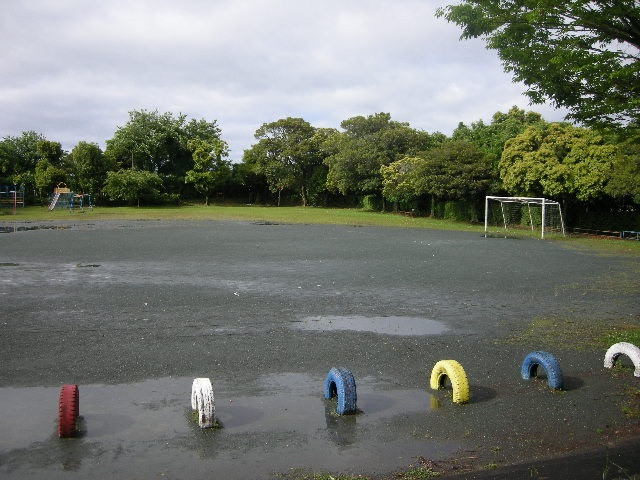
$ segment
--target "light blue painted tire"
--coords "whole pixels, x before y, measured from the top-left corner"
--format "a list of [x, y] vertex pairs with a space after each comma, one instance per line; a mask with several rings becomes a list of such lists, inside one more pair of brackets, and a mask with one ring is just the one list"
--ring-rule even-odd
[[338, 415], [352, 414], [357, 412], [357, 397], [355, 380], [351, 371], [345, 368], [334, 368], [330, 369], [325, 379], [324, 386], [324, 398], [327, 399], [337, 396], [337, 406], [336, 411]]
[[553, 389], [560, 390], [563, 388], [563, 375], [559, 364], [552, 354], [542, 351], [535, 351], [528, 354], [524, 359], [521, 369], [522, 378], [526, 380], [536, 375], [536, 369], [540, 366], [545, 370], [547, 377], [549, 387]]

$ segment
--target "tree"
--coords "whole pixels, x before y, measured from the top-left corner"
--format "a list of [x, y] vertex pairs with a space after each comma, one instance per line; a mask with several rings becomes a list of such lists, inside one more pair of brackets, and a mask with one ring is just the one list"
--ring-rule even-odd
[[42, 135], [33, 131], [25, 131], [18, 137], [5, 136], [0, 142], [0, 177], [4, 177], [6, 182], [10, 182], [24, 187], [28, 190], [32, 189], [35, 185], [33, 176], [36, 164], [40, 158], [38, 150], [38, 142], [45, 140]]
[[427, 152], [427, 169], [428, 175], [426, 180], [427, 192], [438, 198], [455, 200], [460, 199], [475, 201], [484, 196], [492, 181], [491, 165], [486, 154], [479, 149], [475, 144], [462, 140], [451, 140]]
[[231, 183], [235, 194], [239, 196], [246, 196], [248, 204], [258, 203], [268, 196], [268, 187], [264, 175], [257, 173], [254, 164], [247, 160], [247, 155], [242, 162], [232, 164], [232, 174]]
[[43, 139], [37, 142], [36, 146], [36, 150], [39, 158], [39, 160], [45, 160], [51, 164], [55, 166], [60, 166], [63, 157], [65, 153], [62, 148], [60, 143]]
[[360, 116], [349, 118], [341, 123], [344, 132], [336, 132], [328, 137], [326, 148], [331, 154], [324, 160], [328, 168], [327, 187], [344, 195], [352, 193], [357, 195], [380, 194], [382, 189], [381, 166], [389, 164], [402, 156], [416, 153], [429, 147], [434, 140], [429, 134], [412, 129], [407, 123], [392, 121], [389, 113], [379, 113], [364, 117]]
[[387, 165], [381, 166], [382, 184], [383, 188], [382, 193], [385, 198], [393, 202], [397, 205], [400, 202], [409, 201], [426, 193], [427, 159], [415, 156], [406, 156]]
[[64, 161], [65, 168], [68, 173], [68, 180], [69, 186], [77, 192], [88, 193], [96, 196], [100, 195], [107, 176], [107, 172], [114, 169], [115, 165], [106, 158], [99, 146], [95, 143], [80, 141], [71, 151], [67, 156]]
[[52, 165], [48, 159], [42, 159], [37, 162], [34, 174], [35, 186], [40, 197], [42, 197], [43, 193], [52, 192], [54, 188], [57, 184], [66, 180], [66, 172], [61, 168], [55, 165]]
[[182, 142], [181, 131], [187, 116], [180, 114], [176, 119], [170, 111], [160, 115], [157, 110], [152, 112], [142, 110], [129, 112], [129, 122], [124, 126], [117, 129], [112, 139], [106, 141], [106, 153], [116, 165], [122, 168], [130, 167], [157, 173], [167, 173], [173, 171], [173, 162], [186, 152], [180, 150]]
[[640, 138], [636, 137], [631, 137], [619, 145], [621, 154], [614, 160], [613, 169], [605, 189], [606, 193], [623, 204], [631, 202], [640, 205]]
[[460, 4], [440, 8], [436, 13], [463, 28], [462, 38], [484, 38], [488, 47], [497, 51], [506, 71], [514, 73], [514, 80], [523, 82], [527, 88], [526, 93], [534, 103], [541, 103], [550, 98], [556, 106], [570, 109], [569, 118], [593, 125], [623, 125], [640, 122], [640, 4], [635, 0], [535, 0], [462, 0]]
[[564, 200], [576, 199], [583, 202], [591, 201], [603, 196], [614, 164], [619, 155], [617, 146], [605, 142], [602, 136], [592, 130], [559, 123], [552, 123], [542, 126], [533, 126], [528, 128], [521, 134], [507, 142], [499, 164], [501, 180], [508, 192], [515, 195], [559, 197]]
[[514, 105], [507, 113], [498, 111], [492, 117], [491, 124], [486, 124], [481, 120], [472, 123], [470, 127], [466, 126], [464, 123], [460, 123], [451, 136], [453, 140], [465, 140], [473, 142], [484, 152], [489, 156], [492, 163], [495, 167], [495, 172], [497, 177], [497, 165], [503, 150], [506, 141], [516, 136], [524, 131], [528, 126], [541, 124], [545, 122], [540, 114], [532, 111], [527, 112]]
[[43, 139], [36, 142], [36, 149], [39, 159], [36, 164], [34, 173], [35, 187], [38, 192], [38, 195], [42, 197], [43, 193], [51, 192], [57, 184], [66, 180], [66, 173], [61, 165], [64, 152], [59, 142], [54, 142]]
[[215, 121], [209, 122], [203, 119], [187, 121], [186, 115], [182, 114], [175, 116], [169, 111], [161, 114], [157, 111], [129, 111], [129, 120], [126, 125], [117, 129], [112, 139], [107, 140], [105, 154], [109, 160], [121, 168], [136, 168], [168, 176], [184, 177], [186, 171], [194, 167], [191, 153], [187, 146], [188, 139], [198, 139], [211, 142], [220, 139], [220, 130]]
[[209, 198], [212, 193], [226, 184], [231, 179], [231, 170], [230, 163], [222, 158], [228, 155], [228, 149], [226, 143], [220, 140], [216, 139], [212, 142], [198, 139], [190, 139], [187, 145], [192, 154], [194, 162], [194, 168], [186, 172], [185, 182], [193, 184], [194, 188], [205, 197], [205, 205], [209, 206]]
[[159, 200], [161, 196], [162, 180], [158, 174], [142, 170], [132, 169], [113, 171], [108, 172], [104, 188], [104, 192], [110, 199], [123, 201], [132, 204], [136, 203], [139, 208], [141, 200], [155, 201]]
[[473, 143], [466, 140], [450, 140], [417, 156], [408, 156], [381, 168], [385, 197], [393, 201], [400, 201], [412, 197], [416, 198], [425, 195], [431, 196], [431, 213], [433, 216], [436, 199], [447, 200], [466, 200], [478, 206], [493, 180], [491, 164], [486, 154]]
[[280, 205], [282, 192], [287, 189], [299, 190], [303, 206], [308, 205], [310, 188], [314, 185], [314, 175], [318, 167], [322, 165], [323, 158], [320, 146], [320, 139], [316, 134], [316, 129], [302, 118], [288, 118], [264, 124], [256, 130], [254, 137], [259, 141], [244, 153], [243, 161], [254, 165], [257, 173], [264, 175], [271, 191], [278, 194], [278, 205]]

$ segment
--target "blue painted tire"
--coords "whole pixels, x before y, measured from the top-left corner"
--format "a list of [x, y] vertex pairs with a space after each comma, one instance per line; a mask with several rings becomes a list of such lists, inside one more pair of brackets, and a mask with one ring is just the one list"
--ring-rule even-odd
[[553, 389], [560, 390], [563, 388], [563, 375], [559, 364], [553, 355], [547, 352], [541, 351], [535, 351], [528, 354], [524, 359], [521, 369], [522, 378], [526, 380], [531, 378], [536, 375], [537, 368], [540, 366], [545, 370], [547, 377], [549, 387]]
[[337, 406], [336, 411], [338, 415], [352, 414], [357, 412], [357, 397], [355, 380], [351, 371], [345, 368], [334, 368], [330, 369], [325, 379], [324, 386], [324, 398], [327, 399], [337, 396]]

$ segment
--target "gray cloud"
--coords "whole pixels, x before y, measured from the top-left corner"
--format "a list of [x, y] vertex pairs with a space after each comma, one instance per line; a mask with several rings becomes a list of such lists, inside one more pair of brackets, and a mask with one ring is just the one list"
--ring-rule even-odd
[[31, 128], [70, 149], [80, 140], [104, 143], [118, 127], [127, 123], [129, 110], [146, 109], [186, 113], [191, 118], [217, 119], [231, 148], [233, 160], [240, 160], [243, 150], [251, 145], [256, 127], [287, 116], [300, 116], [316, 126], [336, 127], [346, 118], [383, 111], [391, 113], [393, 118], [424, 130], [450, 133], [459, 122], [488, 121], [496, 110], [506, 111], [513, 105], [537, 110], [549, 120], [560, 120], [564, 114], [547, 106], [529, 107], [521, 85], [513, 84], [493, 52], [486, 50], [482, 41], [459, 41], [459, 28], [433, 16], [436, 8], [447, 3], [443, 0], [330, 0], [323, 2], [276, 0], [171, 1], [167, 0], [86, 2], [82, 0], [4, 0], [0, 15], [0, 104], [0, 135], [14, 135]]

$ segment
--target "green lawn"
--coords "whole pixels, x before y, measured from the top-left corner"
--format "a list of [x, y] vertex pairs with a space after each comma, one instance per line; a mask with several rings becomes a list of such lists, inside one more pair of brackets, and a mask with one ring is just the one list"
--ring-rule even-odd
[[[89, 221], [112, 220], [223, 220], [259, 221], [279, 223], [320, 224], [399, 227], [465, 231], [481, 233], [485, 230], [483, 225], [422, 217], [410, 217], [393, 213], [372, 212], [354, 208], [282, 207], [228, 204], [207, 206], [201, 205], [168, 206], [156, 207], [97, 207], [92, 210], [78, 211], [71, 212], [65, 209], [50, 211], [45, 207], [31, 206], [17, 209], [15, 214], [6, 208], [0, 211], [0, 223], [19, 221], [51, 222], [58, 220]], [[640, 242], [605, 239], [552, 235], [546, 235], [547, 239], [562, 241], [567, 247], [576, 248], [597, 249], [604, 253], [640, 255]], [[524, 229], [516, 232], [518, 236], [538, 237], [539, 233]], [[503, 232], [495, 227], [493, 230], [499, 237]]]
[[14, 216], [6, 211], [0, 217], [0, 221], [29, 221], [86, 220], [94, 221], [115, 219], [174, 220], [228, 220], [261, 221], [284, 223], [360, 225], [444, 229], [483, 232], [483, 225], [432, 219], [423, 217], [412, 218], [397, 214], [365, 211], [360, 209], [303, 207], [288, 207], [228, 205], [185, 205], [173, 207], [97, 207], [92, 210], [70, 212], [66, 210], [49, 211], [46, 207], [33, 207], [19, 208]]

